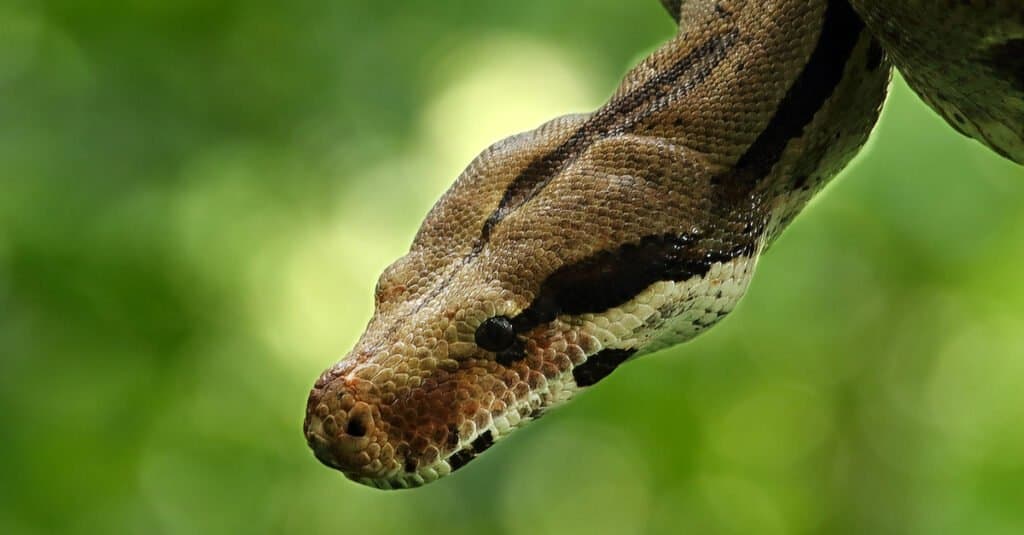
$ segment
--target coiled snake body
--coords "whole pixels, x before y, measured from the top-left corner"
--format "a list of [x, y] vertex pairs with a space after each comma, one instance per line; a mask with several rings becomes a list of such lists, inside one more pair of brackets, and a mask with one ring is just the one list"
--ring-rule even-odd
[[759, 255], [813, 196], [858, 153], [875, 123], [889, 83], [892, 60], [919, 94], [954, 127], [1010, 159], [1024, 164], [1024, 1], [827, 0], [661, 0], [680, 23], [678, 35], [629, 72], [610, 100], [594, 113], [559, 117], [531, 131], [502, 140], [480, 154], [429, 212], [408, 253], [384, 271], [376, 289], [374, 316], [349, 356], [322, 373], [309, 396], [304, 432], [317, 458], [358, 481], [383, 488], [414, 487], [451, 473], [523, 424], [602, 379], [627, 359], [690, 339], [728, 315], [744, 293]]

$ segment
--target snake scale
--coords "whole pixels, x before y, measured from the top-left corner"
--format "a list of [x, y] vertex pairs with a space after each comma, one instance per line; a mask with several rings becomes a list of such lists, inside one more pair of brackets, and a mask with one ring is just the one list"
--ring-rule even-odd
[[858, 153], [876, 123], [895, 64], [915, 91], [953, 127], [1017, 163], [1024, 163], [1024, 2], [1017, 0], [765, 0], [661, 0], [679, 24], [679, 33], [628, 73], [609, 101], [593, 113], [563, 116], [486, 148], [428, 213], [407, 254], [383, 271], [375, 291], [375, 313], [350, 354], [319, 376], [308, 399], [303, 432], [317, 459], [356, 481], [381, 488], [408, 488], [431, 482], [463, 466], [512, 431], [600, 381], [628, 359], [691, 339], [727, 316], [745, 292], [759, 256], [814, 195]]

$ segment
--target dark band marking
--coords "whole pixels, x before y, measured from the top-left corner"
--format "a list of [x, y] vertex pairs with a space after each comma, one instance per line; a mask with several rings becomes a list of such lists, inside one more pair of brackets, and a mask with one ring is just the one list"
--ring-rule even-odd
[[678, 23], [680, 19], [681, 9], [682, 0], [661, 0], [661, 2], [665, 8], [676, 22]]
[[[705, 80], [716, 66], [725, 58], [728, 50], [737, 37], [737, 31], [733, 30], [727, 33], [714, 36], [692, 50], [667, 69], [643, 83], [635, 90], [615, 98], [600, 109], [567, 139], [552, 151], [533, 161], [509, 183], [498, 206], [485, 222], [481, 231], [481, 235], [473, 249], [473, 254], [478, 253], [489, 238], [493, 228], [511, 213], [535, 196], [556, 176], [577, 159], [595, 142], [606, 138], [628, 133], [647, 116], [664, 106], [664, 99], [671, 93], [673, 99], [681, 98]], [[647, 110], [640, 111], [646, 105]]]
[[491, 432], [487, 430], [471, 442], [470, 446], [455, 453], [447, 459], [452, 471], [457, 470], [469, 462], [492, 446], [494, 442]]
[[620, 365], [636, 352], [636, 350], [612, 349], [605, 349], [591, 356], [582, 364], [573, 368], [572, 373], [577, 385], [581, 387], [591, 386], [606, 377]]
[[[526, 356], [526, 350], [522, 340], [518, 337], [514, 344], [510, 347], [502, 351], [495, 353], [495, 362], [504, 366], [508, 366], [522, 359]], [[513, 328], [518, 324], [513, 320]], [[523, 332], [516, 329], [516, 332]]]
[[494, 444], [493, 437], [490, 430], [487, 430], [471, 442], [472, 450], [478, 454], [483, 452]]
[[466, 465], [466, 463], [476, 458], [476, 456], [484, 452], [488, 448], [494, 446], [495, 442], [495, 438], [491, 435], [489, 430], [485, 430], [480, 436], [476, 438], [469, 444], [469, 448], [462, 449], [452, 454], [447, 460], [454, 471]]
[[598, 313], [627, 302], [652, 284], [659, 281], [682, 281], [707, 274], [713, 264], [728, 261], [739, 256], [751, 256], [754, 251], [755, 238], [730, 248], [712, 249], [702, 245], [701, 240], [691, 235], [667, 235], [646, 236], [637, 243], [625, 244], [614, 250], [603, 251], [574, 264], [562, 267], [547, 278], [529, 307], [512, 320], [517, 333], [525, 332], [538, 325], [549, 322], [559, 314]]
[[859, 39], [864, 27], [863, 23], [845, 0], [829, 0], [824, 17], [823, 26], [816, 46], [803, 70], [781, 101], [768, 125], [740, 158], [730, 172], [714, 179], [714, 183], [724, 184], [732, 194], [744, 197], [762, 180], [769, 175], [791, 141], [802, 136], [806, 127], [829, 99], [842, 80], [846, 65]]
[[866, 66], [869, 72], [875, 72], [881, 65], [885, 56], [884, 50], [881, 45], [876, 39], [872, 39], [868, 51], [868, 58]]
[[453, 447], [459, 444], [460, 440], [460, 434], [458, 428], [453, 424], [448, 424], [448, 432], [446, 440], [446, 445], [449, 447]]
[[1000, 76], [1008, 81], [1015, 90], [1024, 92], [1024, 38], [1015, 38], [992, 46], [986, 53], [984, 62]]
[[457, 470], [466, 464], [474, 458], [475, 458], [475, 454], [472, 450], [464, 449], [455, 453], [447, 459], [452, 471]]

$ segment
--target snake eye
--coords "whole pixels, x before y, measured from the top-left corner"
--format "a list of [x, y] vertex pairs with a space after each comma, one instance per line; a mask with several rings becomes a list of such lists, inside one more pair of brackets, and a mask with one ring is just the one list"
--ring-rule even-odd
[[479, 347], [488, 351], [496, 352], [500, 352], [510, 348], [516, 343], [516, 334], [510, 319], [504, 316], [496, 316], [487, 319], [475, 330], [475, 342]]

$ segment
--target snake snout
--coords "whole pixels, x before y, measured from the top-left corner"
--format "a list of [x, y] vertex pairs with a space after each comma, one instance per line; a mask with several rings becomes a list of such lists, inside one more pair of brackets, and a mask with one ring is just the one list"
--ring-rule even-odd
[[356, 398], [356, 389], [343, 376], [319, 381], [310, 394], [304, 426], [304, 434], [317, 459], [326, 465], [356, 477], [373, 475], [383, 471], [380, 427], [378, 423], [379, 416], [373, 406]]

